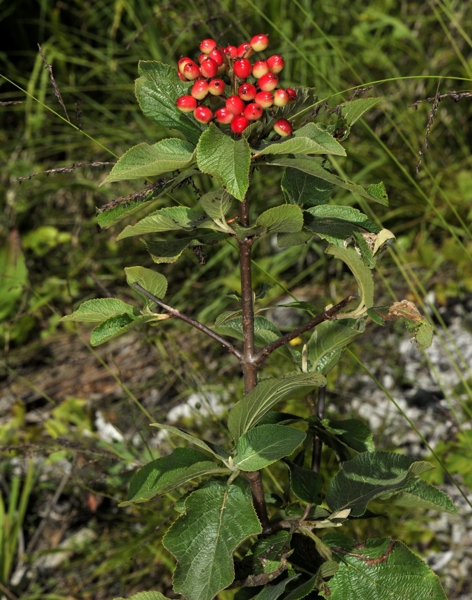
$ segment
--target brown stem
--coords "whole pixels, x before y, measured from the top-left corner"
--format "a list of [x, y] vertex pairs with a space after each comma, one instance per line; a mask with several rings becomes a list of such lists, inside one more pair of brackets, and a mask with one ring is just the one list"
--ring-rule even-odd
[[[255, 348], [254, 343], [254, 303], [252, 285], [251, 256], [251, 252], [253, 241], [250, 237], [239, 241], [240, 251], [241, 300], [243, 337], [243, 355], [242, 364], [244, 376], [245, 390], [246, 395], [250, 393], [257, 384], [257, 366], [254, 361]], [[249, 221], [248, 208], [247, 199], [240, 206], [240, 221], [242, 225], [249, 226]]]
[[354, 296], [348, 296], [337, 304], [314, 318], [303, 325], [281, 337], [265, 347], [253, 358], [253, 362], [258, 367], [262, 361], [273, 352], [280, 347], [294, 339], [300, 335], [312, 329], [323, 322], [331, 319], [343, 308], [349, 303], [357, 297]]
[[201, 323], [190, 317], [182, 313], [176, 309], [166, 304], [151, 293], [146, 290], [138, 283], [134, 283], [132, 287], [162, 308], [168, 311], [170, 315], [183, 321], [195, 328], [201, 331], [222, 345], [239, 360], [243, 361], [243, 354], [224, 338], [219, 335]]
[[[258, 367], [254, 360], [254, 304], [252, 285], [251, 256], [251, 251], [253, 240], [248, 238], [239, 241], [240, 255], [241, 299], [243, 338], [243, 356], [241, 362], [244, 377], [245, 395], [249, 394], [257, 385], [257, 375]], [[264, 495], [261, 471], [246, 472], [251, 488], [255, 510], [261, 523], [264, 532], [269, 528], [269, 520]], [[239, 217], [242, 225], [249, 226], [249, 208], [247, 198], [240, 205]]]

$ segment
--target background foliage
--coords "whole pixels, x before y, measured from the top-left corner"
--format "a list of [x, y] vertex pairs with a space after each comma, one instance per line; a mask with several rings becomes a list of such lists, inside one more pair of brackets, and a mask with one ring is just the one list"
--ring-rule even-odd
[[[154, 433], [148, 432], [146, 411], [160, 421], [172, 406], [202, 388], [197, 405], [241, 389], [232, 364], [216, 367], [220, 350], [178, 323], [158, 331], [144, 330], [131, 346], [141, 360], [143, 344], [151, 354], [144, 376], [134, 381], [130, 371], [117, 370], [113, 353], [98, 356], [118, 381], [119, 393], [101, 389], [96, 401], [83, 385], [62, 395], [34, 377], [34, 365], [49, 374], [57, 363], [58, 350], [74, 359], [85, 345], [71, 345], [75, 329], [58, 325], [59, 318], [83, 301], [108, 294], [129, 301], [123, 268], [137, 264], [151, 266], [147, 253], [137, 238], [116, 242], [113, 228], [101, 233], [94, 219], [96, 207], [145, 187], [121, 182], [98, 188], [105, 175], [101, 168], [84, 167], [12, 184], [15, 178], [76, 163], [111, 162], [139, 140], [152, 144], [169, 134], [141, 114], [132, 89], [139, 59], [151, 59], [174, 65], [179, 56], [193, 51], [200, 39], [210, 36], [224, 43], [241, 40], [263, 31], [271, 34], [272, 46], [285, 56], [284, 84], [315, 86], [319, 97], [333, 105], [354, 95], [354, 87], [376, 84], [369, 94], [386, 98], [357, 123], [347, 145], [348, 158], [332, 159], [334, 171], [360, 183], [383, 180], [390, 194], [390, 208], [376, 209], [384, 226], [396, 233], [397, 242], [377, 273], [385, 285], [386, 301], [407, 296], [423, 307], [433, 291], [437, 302], [428, 308], [441, 333], [450, 305], [467, 302], [472, 292], [470, 205], [472, 185], [470, 146], [471, 39], [467, 36], [472, 18], [470, 3], [436, 0], [424, 2], [327, 2], [230, 0], [215, 2], [77, 1], [73, 3], [42, 1], [0, 2], [4, 48], [1, 58], [0, 102], [23, 102], [1, 106], [0, 247], [0, 335], [3, 351], [0, 375], [4, 384], [0, 438], [4, 457], [1, 472], [2, 495], [18, 499], [16, 530], [24, 531], [19, 547], [34, 552], [32, 561], [56, 543], [41, 547], [33, 536], [41, 522], [52, 540], [58, 532], [41, 518], [57, 490], [58, 475], [63, 487], [51, 507], [70, 534], [85, 529], [89, 532], [50, 579], [48, 569], [34, 568], [11, 589], [23, 598], [104, 598], [150, 587], [150, 578], [167, 594], [170, 587], [169, 560], [154, 529], [171, 509], [172, 497], [138, 508], [116, 508], [125, 495], [132, 468], [157, 456]], [[320, 306], [350, 285], [350, 280], [331, 266], [315, 243], [305, 249], [264, 252], [255, 269], [255, 285], [272, 284], [260, 305], [289, 300], [285, 289], [299, 297], [319, 297]], [[221, 311], [235, 307], [225, 294], [236, 290], [236, 250], [228, 243], [199, 263], [199, 256], [188, 253], [169, 278], [172, 303], [210, 324]], [[438, 448], [450, 468], [470, 484], [470, 472], [462, 458], [472, 445], [466, 428], [471, 413], [470, 372], [460, 364], [461, 390], [441, 390], [448, 399], [462, 401], [458, 435]], [[439, 545], [420, 518], [398, 537], [422, 550]], [[253, 183], [261, 204], [268, 207], [280, 201], [275, 181], [257, 175]], [[38, 41], [51, 66], [73, 126], [65, 118], [36, 45]], [[0, 574], [0, 584], [6, 584], [18, 565], [16, 533], [0, 549], [11, 556], [9, 573]], [[192, 207], [196, 197], [191, 189], [181, 188], [162, 200], [162, 207], [179, 203]], [[97, 409], [123, 433], [104, 440], [97, 430]], [[15, 469], [24, 454], [35, 458], [20, 491]], [[433, 102], [410, 107], [416, 101], [454, 92], [466, 96], [445, 97], [431, 114]], [[408, 526], [398, 515], [391, 515], [387, 534]], [[352, 204], [351, 194], [338, 189], [335, 203]], [[367, 364], [379, 352], [365, 348], [358, 355]], [[345, 359], [341, 369], [349, 374], [359, 368], [353, 360]], [[197, 409], [202, 426], [216, 420], [211, 407], [206, 417]], [[66, 364], [57, 381], [67, 380], [71, 367]], [[372, 526], [365, 526], [365, 535], [385, 534]], [[27, 393], [10, 392], [20, 380]], [[214, 371], [211, 380], [202, 380], [202, 369]], [[335, 409], [349, 412], [349, 403], [344, 399]], [[73, 574], [78, 563], [83, 574], [78, 580]], [[425, 152], [417, 174], [418, 151]], [[428, 150], [423, 140], [430, 129]]]

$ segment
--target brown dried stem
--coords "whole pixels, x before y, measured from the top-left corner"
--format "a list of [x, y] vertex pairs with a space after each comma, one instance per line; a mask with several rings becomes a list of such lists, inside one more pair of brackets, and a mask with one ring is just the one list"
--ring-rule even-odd
[[265, 347], [254, 357], [253, 361], [256, 366], [260, 365], [263, 360], [280, 347], [294, 339], [300, 335], [312, 329], [321, 323], [325, 321], [333, 319], [339, 311], [356, 298], [357, 297], [350, 295], [337, 304], [326, 310], [303, 325], [281, 337]]
[[45, 56], [39, 43], [37, 43], [39, 52], [45, 64], [47, 69], [49, 70], [50, 78], [54, 91], [54, 93], [59, 103], [63, 109], [66, 117], [69, 122], [71, 122], [65, 105], [54, 77], [52, 67], [47, 61]]
[[177, 318], [197, 329], [201, 331], [222, 345], [239, 360], [243, 359], [242, 353], [234, 347], [232, 343], [229, 342], [224, 338], [213, 331], [203, 324], [174, 308], [168, 305], [151, 293], [146, 290], [140, 285], [137, 283], [133, 283], [133, 288], [164, 309], [173, 317]]

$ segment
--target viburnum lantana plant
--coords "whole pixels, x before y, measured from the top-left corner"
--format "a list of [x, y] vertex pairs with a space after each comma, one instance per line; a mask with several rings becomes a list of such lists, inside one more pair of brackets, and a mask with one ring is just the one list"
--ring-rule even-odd
[[[276, 54], [250, 62], [252, 52], [265, 52], [269, 37], [261, 33], [247, 43], [222, 48], [210, 38], [201, 42], [199, 59], [181, 58], [177, 68], [153, 61], [140, 62], [135, 94], [145, 115], [158, 124], [179, 132], [179, 136], [134, 146], [120, 158], [104, 182], [148, 178], [148, 188], [100, 208], [97, 222], [106, 229], [196, 178], [208, 177], [207, 190], [194, 206], [162, 207], [123, 229], [118, 240], [141, 235], [155, 264], [176, 263], [185, 250], [230, 241], [239, 248], [241, 290], [238, 309], [221, 314], [214, 324], [202, 324], [164, 301], [168, 280], [156, 269], [139, 266], [125, 268], [128, 285], [136, 292], [141, 308], [110, 297], [86, 301], [63, 320], [97, 323], [90, 337], [93, 345], [101, 344], [143, 323], [168, 327], [170, 318], [179, 319], [210, 337], [239, 362], [244, 378], [244, 396], [236, 398], [225, 423], [228, 438], [219, 445], [166, 423], [150, 423], [181, 440], [182, 446], [137, 470], [124, 505], [148, 502], [171, 491], [182, 494], [179, 513], [163, 539], [164, 547], [175, 557], [174, 590], [190, 600], [210, 600], [226, 588], [245, 588], [238, 597], [264, 600], [314, 598], [380, 600], [438, 600], [446, 598], [435, 573], [400, 542], [389, 538], [358, 540], [337, 531], [349, 520], [374, 517], [367, 507], [372, 500], [455, 512], [450, 498], [418, 477], [432, 466], [416, 458], [375, 450], [371, 432], [361, 420], [327, 418], [324, 409], [327, 378], [349, 343], [363, 333], [368, 318], [382, 326], [386, 320], [404, 318], [418, 346], [429, 346], [432, 329], [408, 300], [376, 308], [372, 270], [384, 248], [395, 240], [393, 235], [355, 208], [330, 202], [331, 191], [338, 186], [372, 202], [387, 205], [387, 193], [382, 183], [362, 187], [332, 173], [328, 156], [346, 156], [342, 141], [348, 137], [352, 125], [380, 98], [354, 99], [321, 113], [312, 88], [277, 88], [284, 58]], [[253, 292], [251, 269], [253, 246], [264, 236], [271, 236], [281, 249], [309, 243], [313, 237], [327, 243], [326, 254], [344, 263], [356, 280], [359, 295], [346, 297], [333, 306], [307, 302], [292, 302], [290, 306], [306, 313], [306, 323], [284, 334], [257, 307], [262, 295]], [[262, 172], [279, 169], [284, 201], [267, 209], [251, 193], [251, 176], [256, 167]], [[331, 450], [340, 468], [329, 481], [320, 457], [323, 445]], [[287, 372], [271, 378], [263, 368], [275, 352], [284, 358]], [[300, 406], [300, 415], [280, 411], [287, 399]], [[133, 599], [163, 599], [159, 592], [142, 592]], [[277, 489], [262, 474], [266, 468], [276, 471]], [[300, 336], [303, 341], [301, 353], [289, 343]]]

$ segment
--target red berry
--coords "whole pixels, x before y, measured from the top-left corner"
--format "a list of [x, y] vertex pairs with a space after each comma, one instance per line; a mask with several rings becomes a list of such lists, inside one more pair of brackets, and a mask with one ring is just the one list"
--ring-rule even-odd
[[209, 54], [217, 45], [216, 41], [212, 39], [204, 39], [200, 44], [199, 48], [203, 54]]
[[270, 72], [277, 74], [278, 73], [284, 68], [284, 60], [282, 56], [278, 55], [273, 55], [267, 59], [267, 61], [269, 68]]
[[199, 80], [194, 83], [191, 89], [191, 94], [195, 99], [200, 100], [204, 99], [208, 95], [209, 89], [209, 85], [207, 81], [203, 80]]
[[198, 58], [198, 62], [201, 66], [202, 61], [209, 57], [206, 54], [202, 53], [201, 53]]
[[220, 75], [224, 74], [226, 72], [227, 68], [227, 64], [225, 63], [224, 63], [218, 67], [218, 69], [217, 74]]
[[257, 94], [255, 98], [255, 102], [264, 108], [268, 108], [272, 106], [273, 104], [273, 94], [270, 92], [266, 91], [262, 91], [258, 93]]
[[195, 119], [201, 123], [207, 124], [212, 118], [213, 116], [212, 110], [207, 107], [203, 106], [199, 106], [194, 110], [193, 114]]
[[258, 79], [269, 72], [269, 68], [266, 60], [259, 60], [254, 63], [252, 71], [253, 76], [257, 78]]
[[178, 75], [181, 80], [185, 82], [189, 82], [188, 81], [184, 75], [179, 71], [178, 70]]
[[234, 46], [229, 45], [223, 49], [224, 54], [233, 60], [237, 58], [238, 56], [237, 51], [238, 53], [238, 49]]
[[216, 75], [218, 71], [218, 66], [214, 60], [210, 58], [206, 58], [201, 64], [200, 68], [201, 70], [202, 75], [206, 78], [210, 78], [216, 76]]
[[215, 48], [208, 54], [209, 58], [212, 58], [216, 62], [218, 66], [222, 65], [224, 61], [224, 56], [220, 49], [216, 48]]
[[237, 56], [241, 58], [247, 58], [251, 56], [253, 52], [253, 50], [251, 46], [248, 42], [246, 42], [237, 47]]
[[256, 87], [254, 85], [247, 83], [243, 83], [245, 84], [240, 85], [238, 89], [238, 94], [241, 99], [245, 101], [249, 101], [254, 100], [255, 96], [256, 98], [257, 91]]
[[215, 112], [215, 118], [217, 122], [223, 124], [230, 124], [235, 116], [232, 112], [225, 107], [223, 107], [218, 109]]
[[254, 51], [259, 52], [264, 50], [268, 47], [269, 43], [269, 38], [268, 34], [258, 34], [251, 39], [250, 44]]
[[197, 106], [197, 101], [194, 97], [189, 95], [185, 95], [178, 98], [176, 102], [176, 106], [180, 111], [185, 112], [191, 112], [195, 110]]
[[263, 91], [270, 91], [274, 90], [277, 86], [279, 80], [278, 76], [273, 73], [267, 73], [261, 77], [258, 81], [258, 87]]
[[294, 102], [295, 101], [297, 96], [296, 91], [292, 88], [286, 88], [286, 92], [288, 93], [290, 100], [290, 102]]
[[193, 80], [197, 79], [200, 75], [200, 70], [198, 66], [192, 61], [187, 63], [186, 63], [184, 67], [183, 72], [184, 75], [187, 80]]
[[274, 125], [273, 127], [276, 132], [281, 136], [283, 137], [287, 136], [291, 134], [293, 129], [291, 124], [285, 119], [279, 119]]
[[237, 77], [245, 79], [250, 75], [252, 70], [252, 66], [250, 62], [247, 58], [238, 58], [234, 63], [234, 71]]
[[187, 57], [183, 57], [179, 59], [178, 64], [178, 68], [179, 72], [183, 74], [185, 65], [188, 63], [192, 63], [194, 62], [191, 58]]
[[243, 101], [237, 96], [233, 95], [228, 97], [225, 104], [228, 109], [235, 115], [240, 115], [244, 111], [245, 105]]
[[221, 79], [215, 78], [217, 79], [213, 79], [209, 82], [209, 86], [208, 90], [211, 94], [215, 96], [219, 96], [224, 93], [225, 88], [225, 84], [223, 80]]
[[263, 112], [263, 107], [256, 103], [249, 103], [244, 110], [244, 116], [250, 121], [258, 120], [262, 116]]
[[274, 91], [274, 105], [278, 107], [282, 107], [287, 105], [290, 101], [290, 97], [286, 90], [281, 88]]
[[244, 116], [240, 115], [242, 116], [235, 116], [231, 122], [230, 126], [233, 133], [240, 135], [249, 125], [250, 123], [248, 119]]

